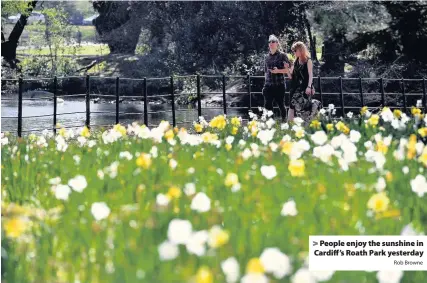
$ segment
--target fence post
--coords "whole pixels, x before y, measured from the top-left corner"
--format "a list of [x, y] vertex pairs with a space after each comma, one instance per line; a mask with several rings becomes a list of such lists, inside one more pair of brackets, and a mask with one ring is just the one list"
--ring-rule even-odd
[[387, 106], [385, 104], [385, 96], [384, 89], [383, 78], [380, 78], [381, 90], [381, 99], [382, 107], [383, 107]]
[[323, 101], [322, 89], [321, 84], [321, 78], [322, 77], [318, 76], [318, 86], [320, 98], [321, 103], [322, 107], [324, 106]]
[[18, 82], [19, 86], [18, 103], [18, 137], [21, 137], [22, 135], [22, 110], [23, 92], [23, 81], [22, 77], [20, 77]]
[[201, 101], [200, 84], [200, 76], [201, 75], [197, 74], [197, 82], [196, 80], [197, 86], [197, 92], [198, 108], [198, 118], [202, 116], [201, 109]]
[[404, 111], [406, 114], [407, 110], [407, 104], [405, 90], [404, 79], [401, 80], [402, 84], [402, 93], [403, 97]]
[[174, 80], [172, 75], [170, 78], [170, 81], [171, 94], [172, 104], [172, 119], [173, 127], [177, 126], [176, 125], [176, 120], [175, 107], [175, 103], [174, 86]]
[[224, 113], [226, 116], [227, 112], [226, 97], [226, 90], [225, 75], [223, 75], [222, 78], [222, 85], [223, 101], [223, 105]]
[[116, 80], [116, 88], [115, 92], [116, 96], [116, 124], [119, 124], [119, 100], [120, 96], [119, 89], [119, 78], [117, 75]]
[[86, 94], [85, 98], [86, 104], [86, 121], [85, 123], [87, 128], [90, 128], [90, 77], [88, 74], [86, 77]]
[[56, 135], [56, 131], [57, 117], [57, 76], [54, 76], [54, 85], [53, 94], [54, 98], [53, 117], [53, 129], [54, 135]]
[[340, 99], [342, 112], [342, 116], [345, 117], [344, 100], [343, 89], [342, 78], [340, 75], [339, 79], [340, 85]]
[[144, 123], [148, 128], [148, 105], [147, 88], [147, 81], [146, 77], [144, 77], [143, 84], [144, 102]]
[[424, 111], [426, 115], [427, 112], [427, 96], [426, 85], [426, 81], [424, 77], [423, 79], [423, 95], [424, 107]]
[[249, 103], [249, 111], [252, 110], [252, 102], [251, 87], [251, 77], [248, 73], [247, 77], [248, 83], [248, 87]]
[[363, 92], [362, 79], [363, 78], [359, 77], [359, 87], [360, 97], [362, 105], [363, 108], [365, 106], [364, 101]]

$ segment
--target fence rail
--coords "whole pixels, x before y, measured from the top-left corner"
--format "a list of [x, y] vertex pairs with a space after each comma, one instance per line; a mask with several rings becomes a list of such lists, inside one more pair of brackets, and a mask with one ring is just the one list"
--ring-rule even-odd
[[[22, 131], [22, 122], [24, 118], [47, 117], [53, 117], [53, 127], [45, 129], [51, 129], [56, 134], [57, 117], [61, 115], [78, 114], [85, 114], [85, 125], [89, 128], [95, 126], [107, 126], [101, 125], [91, 124], [91, 114], [106, 114], [111, 112], [97, 112], [91, 111], [90, 100], [93, 97], [108, 97], [115, 98], [115, 114], [115, 121], [117, 125], [120, 121], [120, 114], [143, 114], [144, 125], [150, 126], [148, 116], [148, 114], [161, 113], [166, 111], [148, 111], [148, 98], [157, 97], [169, 97], [171, 101], [172, 123], [174, 127], [175, 125], [190, 122], [188, 121], [176, 121], [176, 112], [181, 111], [188, 111], [183, 109], [175, 109], [175, 98], [183, 94], [175, 94], [174, 87], [174, 80], [181, 78], [196, 78], [197, 111], [198, 117], [202, 116], [202, 95], [211, 94], [222, 94], [222, 107], [205, 107], [205, 109], [222, 109], [225, 115], [228, 109], [246, 109], [251, 110], [256, 108], [252, 106], [252, 96], [255, 94], [262, 94], [262, 92], [252, 92], [251, 85], [254, 79], [263, 79], [265, 76], [217, 75], [194, 75], [136, 79], [131, 78], [88, 76], [84, 77], [72, 76], [67, 77], [42, 78], [42, 80], [53, 80], [53, 113], [39, 116], [27, 116], [23, 117], [23, 109], [22, 104], [23, 100], [35, 100], [33, 99], [23, 99], [23, 85], [25, 81], [33, 81], [39, 79], [24, 79], [21, 77], [17, 79], [2, 79], [2, 84], [6, 82], [18, 82], [18, 117], [0, 117], [3, 119], [18, 119], [17, 130], [18, 137], [21, 137], [23, 132], [37, 131], [33, 130]], [[395, 105], [391, 107], [398, 109], [403, 109], [404, 112], [408, 112], [407, 97], [412, 96], [422, 96], [422, 108], [427, 109], [426, 79], [398, 79], [376, 78], [362, 78], [322, 77], [319, 76], [313, 80], [313, 84], [317, 86], [318, 95], [323, 106], [325, 95], [339, 95], [339, 108], [345, 115], [345, 109], [359, 109], [366, 105], [364, 95], [381, 95], [381, 106], [386, 106], [386, 96], [395, 95], [401, 95], [403, 99], [403, 107]], [[131, 81], [142, 81], [144, 109], [142, 113], [132, 113], [120, 112], [120, 98], [141, 98], [141, 96], [121, 96], [120, 91], [120, 82]], [[69, 95], [58, 96], [58, 79], [67, 79], [70, 78], [85, 78], [85, 86], [86, 90], [85, 94]], [[79, 111], [66, 113], [57, 113], [57, 109], [58, 97], [84, 97], [86, 108], [84, 112]], [[115, 79], [115, 95], [105, 95], [91, 94], [91, 78], [108, 79]], [[169, 81], [170, 94], [164, 95], [148, 95], [147, 81], [161, 81]], [[227, 107], [227, 94], [247, 94], [249, 97], [249, 107]], [[221, 80], [222, 92], [201, 92], [201, 78], [215, 78]], [[226, 92], [226, 78], [243, 79], [247, 82], [247, 92]], [[400, 82], [401, 93], [386, 93], [384, 89], [384, 81], [395, 81]], [[374, 93], [370, 92], [369, 93], [363, 92], [363, 81], [378, 81], [380, 85], [379, 92]], [[339, 92], [322, 92], [322, 82], [326, 80], [330, 80], [338, 82], [339, 88]], [[407, 93], [405, 87], [405, 82], [422, 82], [422, 92], [411, 93]], [[343, 81], [358, 81], [359, 92], [343, 92]], [[358, 95], [362, 106], [345, 106], [345, 95]], [[285, 91], [287, 95], [290, 92]]]

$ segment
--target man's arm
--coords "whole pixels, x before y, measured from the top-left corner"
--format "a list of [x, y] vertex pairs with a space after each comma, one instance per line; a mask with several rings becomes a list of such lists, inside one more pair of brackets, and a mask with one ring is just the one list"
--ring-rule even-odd
[[289, 70], [287, 66], [288, 66], [289, 62], [289, 60], [286, 54], [285, 53], [281, 53], [281, 59], [280, 57], [281, 67], [283, 67], [279, 69], [275, 69], [271, 71], [272, 73], [277, 74], [288, 74]]

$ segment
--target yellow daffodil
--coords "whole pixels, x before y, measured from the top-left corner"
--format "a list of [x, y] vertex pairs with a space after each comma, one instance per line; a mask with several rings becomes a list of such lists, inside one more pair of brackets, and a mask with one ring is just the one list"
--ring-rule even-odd
[[389, 205], [390, 201], [385, 192], [381, 192], [374, 195], [369, 199], [368, 204], [367, 203], [368, 208], [377, 213], [380, 212], [386, 211]]
[[402, 115], [402, 111], [398, 109], [395, 109], [393, 112], [393, 113], [396, 118], [400, 118]]
[[386, 154], [388, 150], [388, 146], [381, 140], [378, 140], [376, 146], [376, 151], [383, 153], [381, 154]]
[[25, 231], [27, 226], [24, 220], [23, 220], [19, 217], [13, 217], [13, 218], [5, 220], [4, 221], [4, 230], [6, 234], [7, 237], [13, 238], [17, 238], [21, 236]]
[[238, 131], [238, 127], [232, 127], [231, 135], [232, 133], [232, 135], [236, 135]]
[[84, 137], [88, 137], [90, 136], [90, 132], [88, 127], [86, 126], [84, 126], [80, 134], [82, 134], [80, 135]]
[[311, 128], [318, 129], [321, 127], [321, 122], [320, 122], [317, 120], [313, 120], [310, 125]]
[[213, 226], [209, 231], [209, 235], [208, 242], [209, 246], [213, 248], [218, 248], [228, 243], [229, 239], [229, 235], [228, 231], [224, 230], [219, 226]]
[[164, 135], [164, 137], [167, 139], [165, 140], [170, 140], [174, 138], [174, 134], [173, 130], [168, 130]]
[[136, 160], [136, 162], [137, 166], [142, 167], [142, 168], [147, 169], [151, 166], [152, 162], [151, 156], [148, 154], [142, 153]]
[[239, 127], [241, 124], [241, 122], [239, 118], [237, 117], [233, 117], [231, 120], [231, 124], [234, 126]]
[[234, 173], [228, 173], [226, 176], [224, 184], [228, 187], [231, 187], [239, 183], [238, 175]]
[[219, 115], [215, 117], [210, 121], [209, 126], [213, 128], [218, 128], [216, 129], [223, 130], [226, 126], [227, 122], [225, 116], [223, 115]]
[[393, 174], [389, 171], [387, 171], [386, 176], [386, 178], [387, 182], [391, 182], [393, 179]]
[[288, 155], [290, 154], [293, 146], [293, 143], [289, 141], [283, 142], [282, 140], [280, 144], [282, 148], [282, 152]]
[[427, 136], [427, 127], [423, 127], [423, 128], [418, 129], [418, 133], [422, 138], [423, 136], [423, 138]]
[[373, 126], [377, 126], [379, 122], [379, 115], [375, 114], [373, 115], [369, 118], [367, 122], [368, 122], [368, 125]]
[[206, 266], [203, 266], [199, 268], [196, 274], [196, 283], [213, 283], [213, 275], [210, 269]]
[[423, 164], [423, 165], [427, 167], [427, 146], [425, 146], [422, 153], [421, 154], [418, 159], [419, 162]]
[[181, 192], [180, 188], [179, 188], [175, 186], [171, 186], [168, 191], [166, 195], [171, 199], [177, 199], [181, 196], [182, 192]]
[[250, 259], [246, 267], [246, 273], [250, 274], [251, 273], [264, 273], [265, 269], [261, 262], [259, 258], [254, 258]]
[[296, 160], [291, 160], [289, 164], [288, 168], [292, 176], [296, 177], [303, 176], [304, 176], [305, 172], [305, 164], [304, 160], [300, 159]]
[[412, 115], [417, 116], [415, 115], [420, 115], [421, 113], [421, 109], [414, 107], [412, 107], [411, 110]]
[[409, 141], [407, 145], [407, 150], [408, 148], [407, 155], [407, 159], [411, 160], [411, 159], [415, 158], [416, 154], [416, 146], [417, 140], [416, 135], [412, 134], [409, 139]]
[[201, 133], [203, 130], [203, 126], [199, 123], [195, 123], [194, 126], [195, 130], [197, 133]]

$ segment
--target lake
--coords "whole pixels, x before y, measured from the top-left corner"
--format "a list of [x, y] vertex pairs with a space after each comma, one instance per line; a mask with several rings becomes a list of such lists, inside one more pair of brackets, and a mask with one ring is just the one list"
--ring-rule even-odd
[[[25, 118], [31, 116], [40, 116], [53, 114], [53, 101], [45, 100], [23, 100], [22, 126], [23, 136], [32, 131], [36, 133], [46, 129], [53, 129], [53, 116]], [[86, 107], [84, 99], [67, 99], [66, 97], [64, 102], [57, 105], [57, 122], [66, 127], [73, 127], [77, 128], [85, 125], [86, 115]], [[91, 101], [90, 105], [91, 111], [90, 123], [92, 127], [99, 125], [115, 125], [115, 112], [116, 104], [108, 103], [95, 103]], [[12, 133], [17, 133], [18, 118], [11, 119], [6, 117], [18, 117], [18, 100], [4, 100], [11, 97], [2, 97], [1, 106], [1, 132], [8, 131]], [[133, 113], [131, 114], [119, 114], [120, 123], [124, 125], [130, 124], [136, 121], [143, 125], [144, 119], [143, 112], [144, 106], [143, 102], [131, 101], [120, 103], [119, 113]], [[164, 103], [159, 105], [149, 104], [148, 112], [160, 112], [158, 113], [149, 113], [148, 118], [149, 126], [157, 125], [163, 120], [168, 120], [172, 125], [172, 117], [171, 104]], [[190, 106], [176, 106], [176, 118], [177, 126], [191, 126], [192, 122], [197, 120], [197, 108]], [[208, 120], [215, 116], [223, 113], [222, 107], [211, 108], [202, 107], [202, 115]], [[227, 114], [233, 116], [242, 116], [247, 113], [247, 109], [227, 109]], [[80, 112], [76, 114], [70, 114], [70, 112]], [[107, 112], [105, 113], [95, 113], [97, 112]]]

